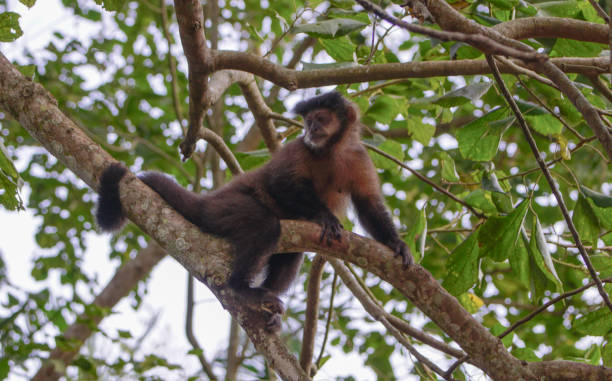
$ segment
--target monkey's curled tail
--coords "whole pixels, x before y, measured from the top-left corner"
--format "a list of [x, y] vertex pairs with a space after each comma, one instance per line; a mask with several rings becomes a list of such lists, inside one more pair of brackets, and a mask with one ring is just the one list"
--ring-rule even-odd
[[107, 231], [112, 231], [120, 228], [124, 223], [126, 219], [121, 204], [119, 194], [119, 183], [122, 178], [126, 174], [127, 170], [123, 165], [117, 164], [112, 164], [104, 170], [100, 178], [98, 208], [96, 214], [97, 223], [102, 230]]

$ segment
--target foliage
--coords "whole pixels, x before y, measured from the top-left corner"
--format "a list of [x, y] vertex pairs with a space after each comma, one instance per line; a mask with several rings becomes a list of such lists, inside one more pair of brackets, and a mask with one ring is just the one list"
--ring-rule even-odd
[[[404, 164], [371, 152], [379, 172], [387, 202], [420, 263], [496, 335], [555, 296], [577, 288], [591, 281], [550, 189], [516, 121], [489, 75], [465, 76], [430, 76], [336, 86], [360, 107], [366, 129], [363, 139]], [[62, 1], [76, 19], [91, 22], [94, 38], [75, 36], [47, 25], [45, 33], [54, 33], [43, 52], [24, 51], [19, 63], [35, 64], [34, 80], [42, 84], [58, 101], [59, 107], [111, 155], [138, 171], [155, 169], [172, 175], [182, 184], [210, 188], [215, 167], [211, 148], [183, 164], [177, 155], [187, 117], [187, 76], [173, 10], [148, 1]], [[52, 289], [34, 293], [8, 283], [0, 262], [0, 303], [0, 378], [37, 370], [31, 359], [49, 356], [48, 332], [62, 332], [89, 303], [80, 298], [79, 287], [96, 285], [81, 267], [87, 247], [85, 235], [95, 230], [92, 216], [94, 193], [5, 114], [0, 113], [0, 205], [9, 210], [22, 208], [18, 188], [22, 180], [30, 190], [26, 206], [40, 219], [31, 281], [43, 281], [56, 274], [73, 292], [69, 299]], [[366, 15], [350, 1], [266, 2], [248, 0], [220, 2], [220, 20], [206, 23], [207, 38], [218, 34], [219, 44], [266, 53], [269, 60], [286, 66], [301, 43], [312, 37], [314, 45], [300, 58], [304, 70], [406, 62], [429, 62], [485, 58], [481, 52], [463, 43], [441, 41], [405, 32]], [[603, 278], [612, 276], [612, 185], [608, 159], [582, 116], [562, 93], [529, 75], [502, 75], [524, 114], [595, 267]], [[612, 314], [598, 299], [578, 294], [555, 304], [516, 329], [504, 343], [515, 357], [529, 361], [564, 359], [612, 366]], [[406, 377], [396, 360], [407, 356], [402, 346], [381, 332], [342, 287], [334, 306], [327, 350], [358, 353], [366, 367], [380, 380]], [[495, 0], [456, 3], [464, 16], [486, 26], [543, 15], [603, 23], [588, 0], [555, 2]], [[254, 121], [238, 85], [231, 86], [205, 123], [222, 137], [245, 169], [256, 167], [269, 158], [263, 142], [249, 146], [244, 138]], [[156, 366], [180, 373], [182, 367], [156, 355], [118, 357], [115, 363], [83, 352], [74, 362], [80, 378], [97, 377], [102, 373], [118, 377], [154, 378]], [[530, 38], [526, 43], [555, 57], [594, 57], [606, 53], [602, 44], [560, 38]], [[423, 315], [384, 282], [369, 274], [359, 274], [370, 291], [389, 313], [410, 322]], [[145, 245], [146, 236], [132, 225], [113, 238], [111, 256], [126, 261]], [[271, 110], [288, 116], [293, 94], [262, 80], [257, 82]], [[0, 41], [16, 41], [22, 34], [18, 14], [0, 0]], [[588, 100], [600, 109], [611, 109], [611, 103], [586, 74], [568, 74]], [[305, 284], [291, 298], [284, 331], [299, 333], [304, 320]], [[265, 362], [248, 347], [239, 374], [246, 379], [267, 377]], [[323, 275], [320, 320], [325, 320], [333, 277]], [[407, 165], [461, 200], [454, 201], [405, 169]], [[422, 327], [426, 333], [445, 338], [440, 328], [427, 320]], [[221, 351], [212, 362], [217, 373], [223, 371], [227, 356]], [[284, 121], [275, 125], [291, 139], [297, 136]], [[166, 12], [171, 24], [167, 41], [161, 12]], [[26, 167], [18, 174], [11, 160], [26, 160]], [[141, 288], [131, 295], [137, 308], [145, 290]], [[469, 368], [461, 366], [454, 375], [466, 379]], [[420, 365], [408, 370], [411, 375], [427, 374]], [[131, 334], [120, 334], [116, 342], [132, 342]], [[290, 348], [298, 351], [299, 343], [289, 335]], [[178, 71], [171, 73], [171, 59], [178, 59]], [[364, 379], [357, 368], [347, 378]], [[178, 88], [173, 88], [171, 74], [177, 75]], [[300, 91], [300, 96], [314, 94], [314, 90]], [[43, 2], [21, 1], [31, 7]], [[3, 44], [3, 53], [11, 50], [11, 44]]]

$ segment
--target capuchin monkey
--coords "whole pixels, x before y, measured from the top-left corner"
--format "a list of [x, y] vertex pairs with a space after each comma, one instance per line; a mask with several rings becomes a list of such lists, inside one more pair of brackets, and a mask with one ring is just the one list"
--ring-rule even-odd
[[[139, 178], [156, 192], [173, 208], [202, 231], [224, 238], [232, 244], [235, 258], [228, 285], [252, 305], [260, 305], [266, 314], [266, 329], [273, 331], [280, 329], [280, 318], [285, 308], [279, 297], [294, 281], [303, 259], [303, 253], [274, 253], [280, 234], [280, 219], [308, 220], [317, 223], [322, 229], [320, 240], [328, 244], [341, 238], [342, 226], [338, 218], [344, 215], [349, 202], [352, 201], [361, 224], [373, 238], [390, 248], [397, 256], [401, 256], [404, 267], [412, 264], [413, 260], [409, 248], [400, 238], [391, 217], [384, 204], [376, 169], [360, 141], [361, 126], [356, 106], [337, 92], [330, 92], [298, 103], [294, 111], [304, 118], [304, 134], [286, 145], [274, 155], [266, 165], [236, 177], [229, 183], [216, 191], [199, 195], [186, 190], [164, 174], [153, 172], [142, 173]], [[122, 164], [112, 164], [101, 174], [97, 220], [101, 230], [111, 231], [121, 227], [125, 219], [119, 196], [119, 183], [127, 170]], [[267, 267], [268, 271], [264, 281], [258, 286], [253, 284], [254, 279]]]

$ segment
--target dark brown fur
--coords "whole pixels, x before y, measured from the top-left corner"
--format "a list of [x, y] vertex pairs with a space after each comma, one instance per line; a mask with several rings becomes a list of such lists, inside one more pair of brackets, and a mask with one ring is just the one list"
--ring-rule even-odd
[[[233, 245], [236, 259], [229, 283], [232, 288], [243, 295], [246, 303], [263, 306], [269, 315], [267, 329], [278, 330], [284, 307], [278, 296], [287, 290], [296, 276], [303, 257], [303, 253], [285, 253], [276, 255], [273, 251], [280, 235], [280, 219], [301, 219], [313, 221], [322, 226], [321, 240], [339, 240], [342, 227], [338, 218], [344, 215], [349, 201], [353, 202], [362, 225], [376, 239], [402, 256], [404, 265], [411, 263], [412, 258], [406, 245], [399, 237], [384, 204], [376, 171], [365, 149], [360, 143], [360, 124], [355, 106], [337, 93], [328, 93], [297, 104], [296, 111], [305, 117], [305, 132], [303, 136], [287, 144], [263, 167], [237, 177], [227, 185], [211, 193], [199, 195], [187, 191], [163, 174], [151, 172], [140, 175], [141, 180], [151, 187], [182, 215], [204, 232], [227, 238]], [[121, 225], [122, 215], [118, 189], [118, 183], [126, 169], [119, 165], [111, 165], [103, 174], [101, 180], [98, 222], [103, 230], [112, 230]], [[254, 278], [268, 266], [268, 274], [261, 285], [253, 285]]]

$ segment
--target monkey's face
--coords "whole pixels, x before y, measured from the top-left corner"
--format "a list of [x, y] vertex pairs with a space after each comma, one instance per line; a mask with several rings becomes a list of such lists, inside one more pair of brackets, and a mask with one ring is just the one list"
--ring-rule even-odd
[[341, 131], [341, 122], [337, 116], [336, 113], [328, 109], [315, 109], [307, 114], [304, 119], [305, 121], [305, 128], [304, 141], [312, 150], [318, 150], [324, 147], [333, 136]]

